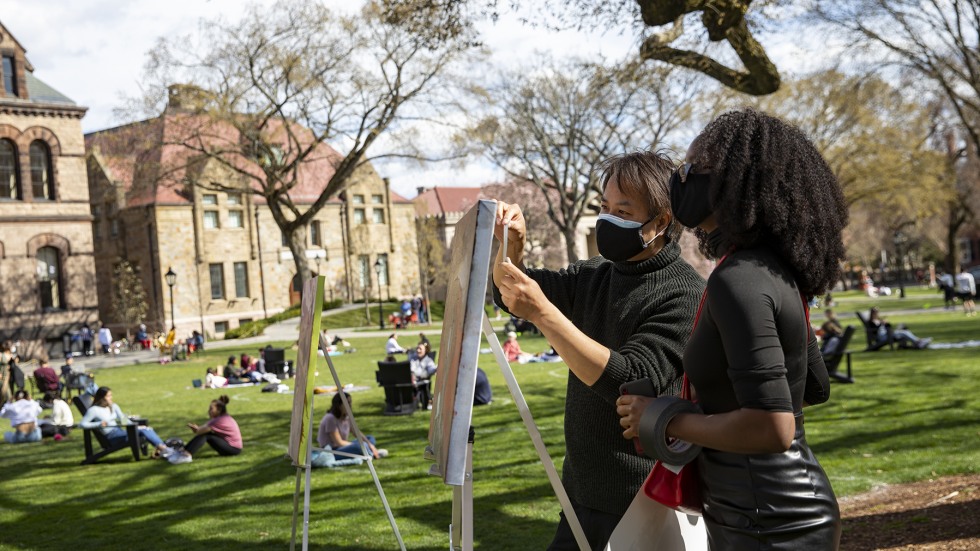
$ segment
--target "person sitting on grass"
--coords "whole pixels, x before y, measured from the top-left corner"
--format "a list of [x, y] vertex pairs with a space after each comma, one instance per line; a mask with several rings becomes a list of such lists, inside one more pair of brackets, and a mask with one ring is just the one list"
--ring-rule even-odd
[[228, 380], [227, 378], [217, 374], [217, 368], [214, 367], [210, 367], [206, 369], [205, 388], [218, 388], [228, 386]]
[[404, 348], [400, 346], [397, 340], [396, 333], [389, 334], [389, 339], [387, 340], [385, 350], [387, 355], [391, 355], [404, 353], [408, 352]]
[[196, 434], [184, 447], [183, 451], [175, 454], [170, 458], [171, 463], [177, 464], [190, 462], [192, 458], [200, 449], [206, 443], [221, 456], [232, 456], [240, 454], [243, 447], [243, 443], [239, 426], [233, 417], [227, 412], [228, 396], [223, 395], [211, 402], [208, 409], [209, 420], [203, 425], [188, 422], [187, 427]]
[[[900, 324], [897, 328], [891, 330], [893, 341], [899, 343], [901, 348], [908, 348], [923, 349], [928, 347], [933, 338], [925, 338], [921, 339], [914, 335], [904, 324]], [[872, 307], [870, 311], [869, 320], [869, 324], [877, 328], [876, 339], [876, 344], [883, 344], [887, 343], [889, 330], [893, 327], [888, 321], [880, 316], [880, 312], [878, 307]]]
[[31, 400], [28, 392], [22, 388], [14, 393], [13, 400], [0, 408], [0, 417], [9, 419], [13, 430], [4, 434], [4, 441], [11, 444], [35, 442], [41, 441], [42, 434], [37, 422], [37, 417], [42, 411], [41, 406], [35, 401]]
[[242, 370], [236, 367], [236, 357], [232, 355], [228, 357], [228, 363], [224, 366], [223, 375], [227, 380], [229, 384], [242, 384], [250, 381], [242, 379]]
[[58, 441], [67, 436], [74, 425], [74, 418], [67, 403], [58, 396], [55, 392], [50, 391], [44, 394], [44, 402], [51, 404], [51, 415], [39, 421], [42, 437], [52, 437]]
[[[132, 423], [123, 413], [118, 405], [113, 402], [113, 396], [110, 387], [103, 386], [98, 388], [93, 398], [93, 402], [86, 412], [79, 424], [84, 429], [100, 429], [112, 445], [126, 441], [128, 437], [126, 429], [120, 428]], [[138, 429], [139, 437], [153, 445], [163, 458], [168, 458], [176, 452], [164, 443], [151, 427], [140, 425]]]
[[[348, 440], [350, 433], [350, 420], [343, 406], [343, 400], [339, 392], [333, 396], [330, 409], [319, 424], [317, 440], [321, 448], [329, 446], [334, 451], [355, 454], [371, 454], [375, 460], [389, 455], [386, 449], [376, 448], [376, 440], [372, 435], [365, 436], [369, 443], [362, 447], [360, 442]], [[350, 395], [345, 391], [344, 395], [352, 408]], [[334, 454], [337, 460], [347, 459], [347, 456]]]
[[528, 363], [535, 355], [528, 353], [522, 351], [518, 342], [516, 332], [511, 331], [507, 333], [507, 338], [502, 347], [504, 353], [508, 361], [511, 362]]

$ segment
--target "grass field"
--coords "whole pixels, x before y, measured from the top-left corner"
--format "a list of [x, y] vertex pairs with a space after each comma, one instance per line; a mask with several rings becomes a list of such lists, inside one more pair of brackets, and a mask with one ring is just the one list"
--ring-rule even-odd
[[[82, 433], [76, 432], [65, 442], [0, 447], [0, 549], [57, 549], [78, 546], [95, 549], [283, 549], [289, 542], [295, 471], [285, 458], [292, 395], [259, 393], [258, 388], [227, 389], [230, 410], [242, 427], [246, 450], [238, 457], [222, 458], [205, 449], [192, 464], [173, 466], [161, 461], [135, 461], [121, 451], [95, 465], [82, 467]], [[807, 436], [841, 497], [881, 484], [917, 480], [939, 475], [976, 472], [980, 463], [980, 380], [977, 376], [978, 348], [953, 350], [887, 351], [854, 354], [855, 385], [834, 385], [831, 402], [807, 410]], [[550, 540], [560, 508], [491, 355], [481, 355], [480, 364], [490, 376], [495, 398], [491, 405], [475, 409], [474, 493], [476, 545], [481, 549], [508, 550], [543, 549]], [[451, 489], [426, 473], [429, 464], [422, 458], [429, 416], [382, 417], [383, 391], [374, 384], [375, 360], [383, 356], [384, 338], [349, 338], [358, 352], [334, 358], [343, 382], [369, 388], [351, 395], [359, 425], [392, 454], [375, 464], [408, 549], [446, 549], [451, 511]], [[97, 382], [110, 386], [125, 413], [145, 415], [160, 435], [188, 438], [187, 421], [203, 422], [208, 403], [218, 391], [190, 389], [192, 378], [202, 378], [205, 366], [221, 364], [232, 350], [209, 350], [186, 362], [98, 370]], [[310, 541], [312, 549], [375, 550], [398, 548], [367, 468], [363, 466], [313, 471]], [[560, 468], [563, 451], [563, 401], [567, 369], [561, 363], [513, 366], [551, 455]], [[964, 318], [961, 313], [933, 313], [897, 316], [918, 334], [949, 342], [980, 338], [980, 318]], [[535, 353], [548, 347], [543, 338], [522, 338], [522, 348]], [[329, 371], [321, 364], [317, 384], [329, 384]], [[324, 413], [330, 397], [317, 397], [316, 410]], [[842, 316], [847, 324], [856, 322], [852, 315]]]

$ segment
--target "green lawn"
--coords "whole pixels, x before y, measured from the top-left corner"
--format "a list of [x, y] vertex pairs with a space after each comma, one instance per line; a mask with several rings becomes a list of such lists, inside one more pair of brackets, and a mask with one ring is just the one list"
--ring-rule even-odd
[[[284, 549], [289, 540], [295, 470], [285, 458], [292, 395], [262, 394], [257, 388], [229, 389], [229, 410], [241, 424], [246, 446], [242, 456], [222, 459], [205, 449], [191, 465], [172, 466], [162, 461], [134, 461], [121, 451], [94, 466], [79, 466], [83, 453], [80, 431], [64, 442], [13, 446], [0, 443], [0, 549], [58, 549], [78, 545], [94, 549]], [[860, 492], [882, 483], [902, 482], [947, 474], [976, 472], [980, 463], [980, 417], [980, 378], [976, 377], [978, 349], [866, 352], [854, 355], [855, 385], [834, 385], [831, 402], [807, 410], [807, 438], [829, 474], [839, 496]], [[559, 507], [491, 354], [479, 356], [496, 396], [491, 405], [475, 409], [474, 495], [476, 544], [480, 549], [544, 549], [553, 534]], [[333, 358], [344, 382], [369, 388], [352, 396], [359, 425], [392, 454], [375, 464], [408, 549], [446, 549], [451, 511], [451, 489], [425, 473], [430, 465], [422, 458], [429, 416], [382, 417], [383, 393], [374, 382], [375, 360], [383, 356], [384, 338], [350, 338], [358, 352]], [[391, 550], [397, 548], [367, 466], [314, 470], [310, 536], [311, 549], [352, 550]], [[162, 436], [189, 436], [184, 423], [204, 421], [207, 404], [219, 392], [190, 389], [192, 378], [202, 378], [205, 366], [223, 363], [230, 350], [213, 350], [180, 364], [124, 367], [97, 371], [99, 383], [111, 386], [124, 412], [145, 415]], [[560, 467], [563, 450], [563, 403], [566, 368], [561, 363], [513, 366], [549, 450]], [[917, 333], [946, 342], [980, 338], [980, 319], [944, 313], [901, 316]], [[548, 347], [542, 338], [524, 337], [521, 347], [534, 353]], [[321, 363], [317, 384], [329, 384], [329, 370]], [[317, 397], [316, 411], [325, 412], [329, 397]]]
[[[906, 299], [899, 298], [898, 289], [894, 287], [892, 296], [880, 296], [876, 298], [870, 298], [866, 293], [859, 291], [835, 292], [832, 297], [835, 303], [833, 308], [841, 316], [852, 316], [854, 311], [862, 311], [866, 312], [873, 306], [878, 306], [882, 312], [898, 310], [924, 310], [932, 308], [940, 308], [944, 306], [943, 294], [939, 290], [916, 286], [906, 288]], [[820, 312], [824, 307], [821, 301]]]

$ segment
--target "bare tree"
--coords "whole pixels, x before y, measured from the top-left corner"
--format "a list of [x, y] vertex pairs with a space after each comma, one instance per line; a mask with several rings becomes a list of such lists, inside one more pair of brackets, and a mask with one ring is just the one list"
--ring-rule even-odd
[[[791, 0], [636, 0], [632, 1], [576, 0], [429, 0], [424, 3], [434, 9], [442, 8], [450, 19], [475, 11], [496, 18], [502, 8], [520, 9], [529, 24], [549, 26], [556, 29], [583, 28], [627, 29], [638, 34], [640, 59], [659, 61], [699, 72], [734, 90], [751, 95], [764, 95], [776, 91], [780, 85], [779, 71], [756, 36], [770, 19], [770, 9], [792, 4]], [[727, 43], [738, 59], [706, 52], [713, 43]], [[697, 30], [690, 29], [694, 20], [700, 20]]]
[[546, 62], [537, 68], [520, 71], [505, 76], [501, 85], [487, 95], [490, 113], [476, 124], [472, 133], [488, 159], [500, 167], [512, 178], [536, 186], [540, 191], [539, 200], [545, 204], [547, 214], [563, 236], [568, 262], [576, 262], [575, 235], [579, 220], [600, 194], [598, 167], [603, 160], [632, 149], [660, 147], [668, 135], [689, 119], [692, 109], [690, 98], [695, 88], [675, 79], [676, 72], [661, 68], [651, 71], [634, 63], [620, 69], [589, 61], [573, 60], [565, 62]]
[[811, 0], [812, 13], [820, 20], [838, 29], [844, 29], [872, 48], [878, 65], [883, 65], [879, 56], [882, 49], [893, 61], [926, 78], [934, 90], [947, 100], [960, 121], [973, 148], [980, 152], [980, 36], [977, 31], [980, 26], [980, 3], [974, 0], [863, 0], [852, 2], [836, 2], [824, 0]]
[[[159, 166], [140, 169], [152, 185], [198, 186], [209, 190], [252, 193], [267, 206], [285, 237], [299, 276], [304, 280], [311, 276], [305, 253], [307, 225], [328, 201], [345, 191], [368, 161], [383, 157], [421, 157], [421, 153], [396, 136], [421, 118], [439, 116], [441, 108], [451, 106], [454, 100], [449, 68], [473, 47], [464, 24], [450, 29], [422, 25], [428, 12], [423, 8], [406, 12], [393, 9], [387, 3], [369, 2], [357, 16], [337, 15], [317, 2], [285, 0], [271, 7], [249, 7], [240, 22], [203, 21], [196, 35], [163, 39], [148, 56], [145, 106], [160, 114], [162, 101], [168, 102], [164, 126], [142, 134], [150, 139], [147, 150], [178, 146], [179, 155], [157, 155]], [[218, 181], [197, 179], [201, 166], [215, 164], [229, 176]], [[382, 140], [393, 146], [371, 156]]]
[[832, 2], [824, 0], [812, 0], [810, 5], [815, 18], [836, 28], [846, 30], [875, 57], [875, 65], [879, 67], [899, 66], [918, 78], [911, 79], [917, 92], [939, 96], [936, 120], [940, 122], [945, 118], [942, 113], [948, 109], [956, 122], [937, 125], [938, 147], [946, 157], [946, 179], [951, 185], [943, 217], [946, 270], [953, 270], [957, 261], [956, 240], [959, 231], [975, 219], [977, 212], [976, 197], [980, 189], [975, 160], [980, 152], [980, 36], [977, 31], [980, 26], [980, 4], [975, 0], [863, 0], [859, 2]]

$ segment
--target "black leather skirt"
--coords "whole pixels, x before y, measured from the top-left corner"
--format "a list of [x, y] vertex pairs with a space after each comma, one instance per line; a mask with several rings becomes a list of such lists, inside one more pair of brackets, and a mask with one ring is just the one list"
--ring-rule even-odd
[[789, 449], [784, 453], [748, 455], [704, 449], [698, 458], [705, 517], [710, 550], [775, 550], [810, 551], [838, 549], [841, 531], [839, 508], [828, 478], [805, 442], [802, 414], [797, 414], [795, 437]]

